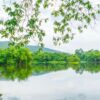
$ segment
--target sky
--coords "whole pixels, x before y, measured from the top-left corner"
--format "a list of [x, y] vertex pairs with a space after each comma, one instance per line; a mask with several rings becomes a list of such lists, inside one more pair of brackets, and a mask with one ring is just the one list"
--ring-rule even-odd
[[[100, 50], [100, 28], [99, 30], [100, 26], [100, 19], [98, 16], [98, 20], [97, 18], [95, 25], [93, 22], [93, 24], [89, 26], [87, 30], [84, 30], [84, 32], [79, 34], [76, 34], [73, 40], [69, 41], [69, 43], [60, 45], [61, 46], [54, 46], [53, 42], [52, 41], [53, 36], [54, 32], [53, 34], [52, 21], [53, 20], [50, 16], [50, 22], [49, 20], [48, 24], [45, 25], [45, 24], [42, 26], [48, 34], [47, 33], [44, 39], [44, 41], [45, 47], [61, 51], [66, 52], [73, 52], [77, 49], [80, 49], [81, 48], [86, 51], [91, 49], [95, 49]], [[3, 17], [1, 18], [6, 18], [6, 16], [3, 12], [1, 8], [1, 4], [2, 4], [1, 0], [0, 1], [0, 18]], [[42, 18], [43, 16], [43, 18], [49, 16], [48, 10], [47, 12], [43, 12]], [[100, 4], [100, 0], [91, 0], [91, 2], [95, 4], [98, 3]], [[30, 44], [33, 45], [37, 45], [37, 43], [35, 43], [35, 42], [31, 40]], [[0, 39], [3, 41], [6, 39]]]
[[54, 46], [51, 40], [52, 40], [52, 38], [49, 34], [45, 39], [45, 46], [49, 48], [51, 48], [62, 51], [67, 52], [73, 52], [77, 49], [80, 49], [81, 48], [86, 51], [92, 49], [96, 49], [100, 50], [100, 29], [99, 31], [100, 25], [100, 21], [98, 21], [95, 25], [94, 27], [90, 27], [82, 33], [78, 34], [76, 34], [73, 40], [69, 41], [69, 43], [60, 45], [61, 46]]

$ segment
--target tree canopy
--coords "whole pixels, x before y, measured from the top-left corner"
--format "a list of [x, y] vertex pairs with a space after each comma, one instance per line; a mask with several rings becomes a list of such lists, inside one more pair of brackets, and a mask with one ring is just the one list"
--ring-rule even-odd
[[[31, 37], [33, 40], [37, 39], [40, 46], [41, 45], [42, 47], [43, 43], [43, 38], [46, 34], [45, 30], [42, 27], [43, 23], [47, 24], [49, 20], [49, 18], [41, 18], [41, 14], [43, 14], [43, 10], [45, 13], [47, 9], [48, 10], [50, 15], [53, 19], [53, 25], [54, 33], [56, 33], [56, 37], [55, 35], [53, 39], [55, 44], [65, 43], [68, 42], [71, 38], [72, 40], [75, 33], [75, 32], [73, 29], [72, 25], [76, 23], [76, 28], [77, 32], [83, 32], [84, 29], [88, 29], [87, 28], [92, 21], [96, 19], [96, 15], [99, 14], [100, 14], [100, 5], [94, 5], [88, 0], [20, 0], [22, 1], [15, 0], [15, 2], [13, 2], [9, 5], [6, 4], [9, 2], [4, 2], [4, 10], [7, 14], [8, 15], [6, 20], [1, 20], [0, 22], [1, 30], [0, 28], [0, 33], [2, 37], [10, 39], [12, 45], [24, 45], [28, 43]], [[14, 0], [9, 0], [10, 2]]]

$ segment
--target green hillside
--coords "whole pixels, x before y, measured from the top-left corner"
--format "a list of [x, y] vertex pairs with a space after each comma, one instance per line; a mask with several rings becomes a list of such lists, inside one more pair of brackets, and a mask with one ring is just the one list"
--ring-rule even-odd
[[[10, 42], [7, 41], [0, 41], [0, 48], [7, 48], [8, 47], [8, 43]], [[38, 46], [28, 45], [27, 47], [32, 51], [38, 51], [39, 49], [39, 47]], [[61, 51], [57, 51], [52, 49], [47, 48], [43, 48], [43, 51], [48, 52], [59, 52]]]

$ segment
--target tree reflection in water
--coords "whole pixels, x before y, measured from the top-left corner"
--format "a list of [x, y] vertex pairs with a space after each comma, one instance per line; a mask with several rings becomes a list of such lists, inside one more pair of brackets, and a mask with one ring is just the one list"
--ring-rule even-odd
[[59, 65], [51, 64], [45, 64], [47, 65], [43, 64], [38, 64], [31, 66], [30, 65], [24, 66], [1, 66], [0, 69], [0, 78], [2, 79], [13, 80], [17, 79], [20, 80], [24, 80], [28, 78], [29, 76], [34, 75], [39, 75], [54, 71], [62, 70], [66, 70], [70, 68], [74, 70], [76, 71], [74, 72], [81, 74], [85, 71], [87, 71], [91, 73], [98, 73], [100, 70], [100, 64], [94, 63], [86, 63], [82, 64], [64, 64], [60, 65], [59, 63]]
[[20, 67], [16, 66], [3, 66], [5, 67], [0, 67], [0, 78], [3, 78], [9, 80], [13, 80], [18, 79], [19, 80], [23, 80], [27, 79], [31, 74], [32, 76], [32, 67], [30, 66], [18, 66]]

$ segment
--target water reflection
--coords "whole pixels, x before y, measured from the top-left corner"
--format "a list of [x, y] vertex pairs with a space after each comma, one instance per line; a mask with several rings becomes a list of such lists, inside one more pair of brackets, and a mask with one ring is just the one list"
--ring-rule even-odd
[[58, 64], [60, 65], [50, 64], [42, 65], [44, 64], [38, 64], [31, 66], [18, 66], [20, 67], [16, 66], [6, 66], [0, 67], [0, 79], [14, 80], [16, 79], [20, 80], [24, 80], [28, 78], [29, 76], [34, 75], [40, 75], [54, 71], [62, 70], [66, 70], [70, 68], [74, 70], [76, 73], [83, 74], [83, 72], [87, 71], [91, 73], [96, 73], [100, 72], [100, 64], [94, 63], [85, 63], [81, 64], [64, 64], [62, 65]]
[[59, 65], [50, 64], [44, 65], [42, 64], [34, 65], [33, 70], [33, 74], [38, 74], [38, 75], [42, 73], [45, 73], [55, 71], [62, 70], [66, 70], [70, 68], [71, 68], [76, 71], [76, 73], [82, 74], [83, 72], [87, 71], [91, 73], [96, 73], [100, 72], [100, 64], [96, 63], [83, 63], [79, 64], [69, 64], [65, 65], [67, 64]]
[[2, 100], [2, 94], [0, 94], [0, 100]]
[[64, 98], [58, 100], [87, 100], [86, 97], [86, 95], [82, 93], [81, 93], [77, 95], [73, 97], [73, 96], [68, 97], [64, 97]]
[[7, 98], [7, 100], [21, 100], [19, 98], [15, 97], [11, 97]]
[[75, 73], [80, 73], [81, 74], [86, 71], [90, 72], [91, 73], [96, 73], [100, 72], [100, 64], [96, 63], [82, 63], [84, 64], [74, 65], [69, 66], [74, 70], [77, 72]]
[[0, 79], [14, 80], [16, 79], [20, 80], [24, 80], [27, 79], [31, 74], [32, 76], [32, 67], [30, 66], [18, 66], [20, 67], [14, 66], [2, 66], [4, 67], [0, 67]]
[[[50, 65], [45, 66], [39, 65], [32, 67], [31, 71], [30, 75], [28, 76], [26, 80], [22, 81], [14, 80], [16, 81], [6, 80], [0, 80], [0, 93], [4, 94], [2, 95], [2, 99], [5, 100], [100, 100], [100, 80], [99, 65], [94, 65], [96, 69], [97, 70], [93, 70], [94, 67], [92, 67], [93, 63], [90, 67], [87, 67], [88, 63], [87, 65], [80, 65], [62, 65], [62, 68], [59, 64], [58, 68], [57, 66], [48, 66]], [[18, 79], [17, 75], [16, 78]], [[25, 68], [22, 69], [25, 70]], [[45, 73], [47, 74], [42, 74]], [[94, 73], [96, 74], [93, 74]]]

